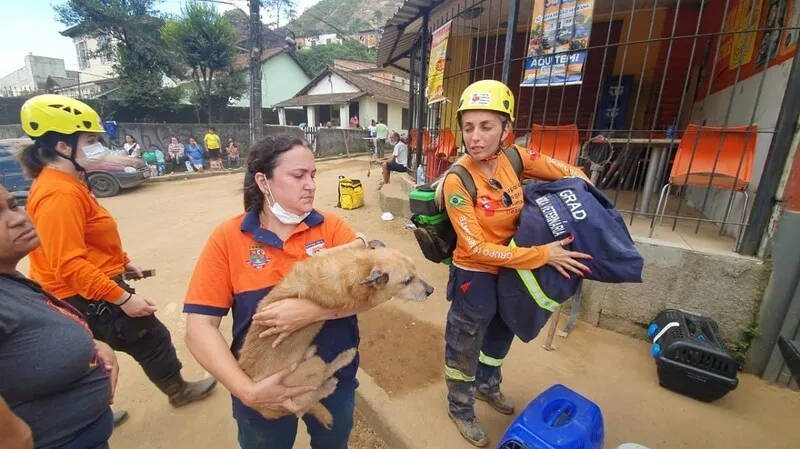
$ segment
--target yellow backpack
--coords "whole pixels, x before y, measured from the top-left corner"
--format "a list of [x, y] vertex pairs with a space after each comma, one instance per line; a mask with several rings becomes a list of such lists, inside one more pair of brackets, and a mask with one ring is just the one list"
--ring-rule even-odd
[[338, 187], [338, 200], [337, 207], [347, 210], [357, 209], [364, 205], [364, 191], [360, 180], [347, 178], [343, 176], [339, 176]]

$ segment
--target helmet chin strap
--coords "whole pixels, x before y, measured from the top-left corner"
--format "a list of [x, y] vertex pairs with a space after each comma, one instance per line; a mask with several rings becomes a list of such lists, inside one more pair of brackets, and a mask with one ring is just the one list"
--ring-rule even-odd
[[77, 171], [80, 173], [85, 173], [85, 168], [78, 164], [76, 160], [76, 156], [78, 144], [79, 136], [77, 133], [69, 136], [69, 143], [71, 147], [70, 157], [67, 157], [58, 152], [56, 152], [60, 158], [69, 160]]

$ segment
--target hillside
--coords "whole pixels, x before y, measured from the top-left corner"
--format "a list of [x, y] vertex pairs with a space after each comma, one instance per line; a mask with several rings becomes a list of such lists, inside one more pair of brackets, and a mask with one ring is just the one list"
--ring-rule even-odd
[[[298, 36], [310, 36], [337, 32], [334, 27], [345, 33], [351, 34], [363, 30], [383, 27], [387, 20], [392, 17], [404, 0], [321, 0], [320, 2], [309, 8], [287, 26]], [[327, 22], [331, 25], [322, 22]]]

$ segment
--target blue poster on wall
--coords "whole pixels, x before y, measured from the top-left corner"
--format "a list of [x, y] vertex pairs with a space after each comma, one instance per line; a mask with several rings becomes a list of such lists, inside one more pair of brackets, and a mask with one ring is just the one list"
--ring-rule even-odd
[[602, 133], [605, 130], [622, 130], [625, 126], [627, 115], [627, 109], [630, 95], [633, 85], [633, 75], [624, 75], [620, 76], [610, 76], [606, 78], [598, 108], [594, 125], [595, 130], [594, 134]]

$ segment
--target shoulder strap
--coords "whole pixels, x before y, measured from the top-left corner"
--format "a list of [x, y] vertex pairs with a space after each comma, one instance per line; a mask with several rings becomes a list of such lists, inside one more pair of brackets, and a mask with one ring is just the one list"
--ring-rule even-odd
[[515, 145], [513, 145], [502, 149], [503, 152], [509, 160], [518, 178], [520, 179], [523, 172], [524, 166], [520, 154]]
[[449, 172], [454, 174], [459, 177], [462, 183], [472, 199], [473, 205], [476, 203], [476, 199], [477, 193], [473, 178], [466, 168], [459, 164], [454, 164], [450, 167]]

